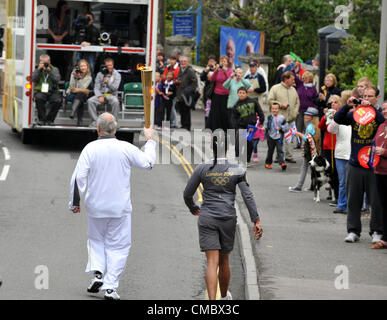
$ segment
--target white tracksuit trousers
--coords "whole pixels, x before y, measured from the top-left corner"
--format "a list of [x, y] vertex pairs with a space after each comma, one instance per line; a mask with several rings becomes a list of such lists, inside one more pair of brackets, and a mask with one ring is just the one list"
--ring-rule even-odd
[[119, 280], [125, 268], [131, 245], [131, 214], [120, 218], [96, 218], [88, 217], [88, 239], [87, 243], [88, 251], [88, 261], [86, 269], [86, 272], [91, 272], [98, 271], [105, 274], [101, 290], [114, 289], [118, 288]]

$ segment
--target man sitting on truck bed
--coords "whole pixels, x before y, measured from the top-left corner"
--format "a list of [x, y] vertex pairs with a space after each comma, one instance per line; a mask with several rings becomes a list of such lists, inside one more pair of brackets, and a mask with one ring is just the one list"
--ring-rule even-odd
[[97, 107], [104, 104], [110, 105], [112, 109], [112, 113], [117, 120], [118, 116], [120, 105], [118, 98], [118, 90], [121, 80], [121, 76], [119, 72], [114, 69], [114, 60], [111, 58], [106, 58], [104, 61], [105, 64], [101, 66], [101, 71], [97, 75], [95, 79], [94, 92], [94, 96], [88, 99], [88, 109], [92, 122], [90, 125], [92, 127], [96, 127], [97, 113]]
[[[58, 84], [60, 80], [60, 73], [58, 68], [54, 67], [51, 63], [50, 55], [45, 54], [40, 55], [40, 61], [38, 66], [32, 74], [32, 81], [34, 84], [34, 97], [38, 113], [38, 125], [52, 125], [54, 122], [57, 114], [62, 102], [62, 97], [59, 91]], [[48, 101], [50, 108], [49, 114], [46, 114], [46, 104]]]

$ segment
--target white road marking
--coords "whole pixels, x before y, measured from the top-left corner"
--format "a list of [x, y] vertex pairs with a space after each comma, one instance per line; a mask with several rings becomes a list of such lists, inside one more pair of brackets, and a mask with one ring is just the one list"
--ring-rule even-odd
[[5, 165], [3, 168], [2, 172], [0, 176], [0, 181], [5, 181], [7, 177], [10, 167], [10, 165]]
[[10, 160], [10, 154], [8, 148], [4, 147], [1, 149], [3, 149], [4, 155], [6, 161], [9, 160]]

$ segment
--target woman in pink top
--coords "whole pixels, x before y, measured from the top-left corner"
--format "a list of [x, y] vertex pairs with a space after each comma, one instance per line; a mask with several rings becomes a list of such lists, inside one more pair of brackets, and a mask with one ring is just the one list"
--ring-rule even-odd
[[232, 73], [232, 69], [228, 68], [228, 61], [229, 61], [227, 56], [220, 56], [220, 64], [216, 65], [215, 70], [210, 80], [211, 82], [215, 82], [215, 87], [214, 92], [211, 98], [211, 108], [209, 116], [209, 128], [213, 131], [219, 128], [226, 130], [230, 127], [227, 106], [229, 91], [223, 87], [223, 83], [230, 77]]

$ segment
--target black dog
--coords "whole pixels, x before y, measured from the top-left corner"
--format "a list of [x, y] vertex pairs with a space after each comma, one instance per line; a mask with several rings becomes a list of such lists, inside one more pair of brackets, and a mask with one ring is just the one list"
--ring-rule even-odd
[[314, 191], [314, 201], [320, 202], [320, 188], [328, 183], [331, 187], [333, 191], [331, 175], [331, 167], [329, 163], [326, 159], [319, 155], [314, 156], [310, 162], [312, 174], [312, 183]]

